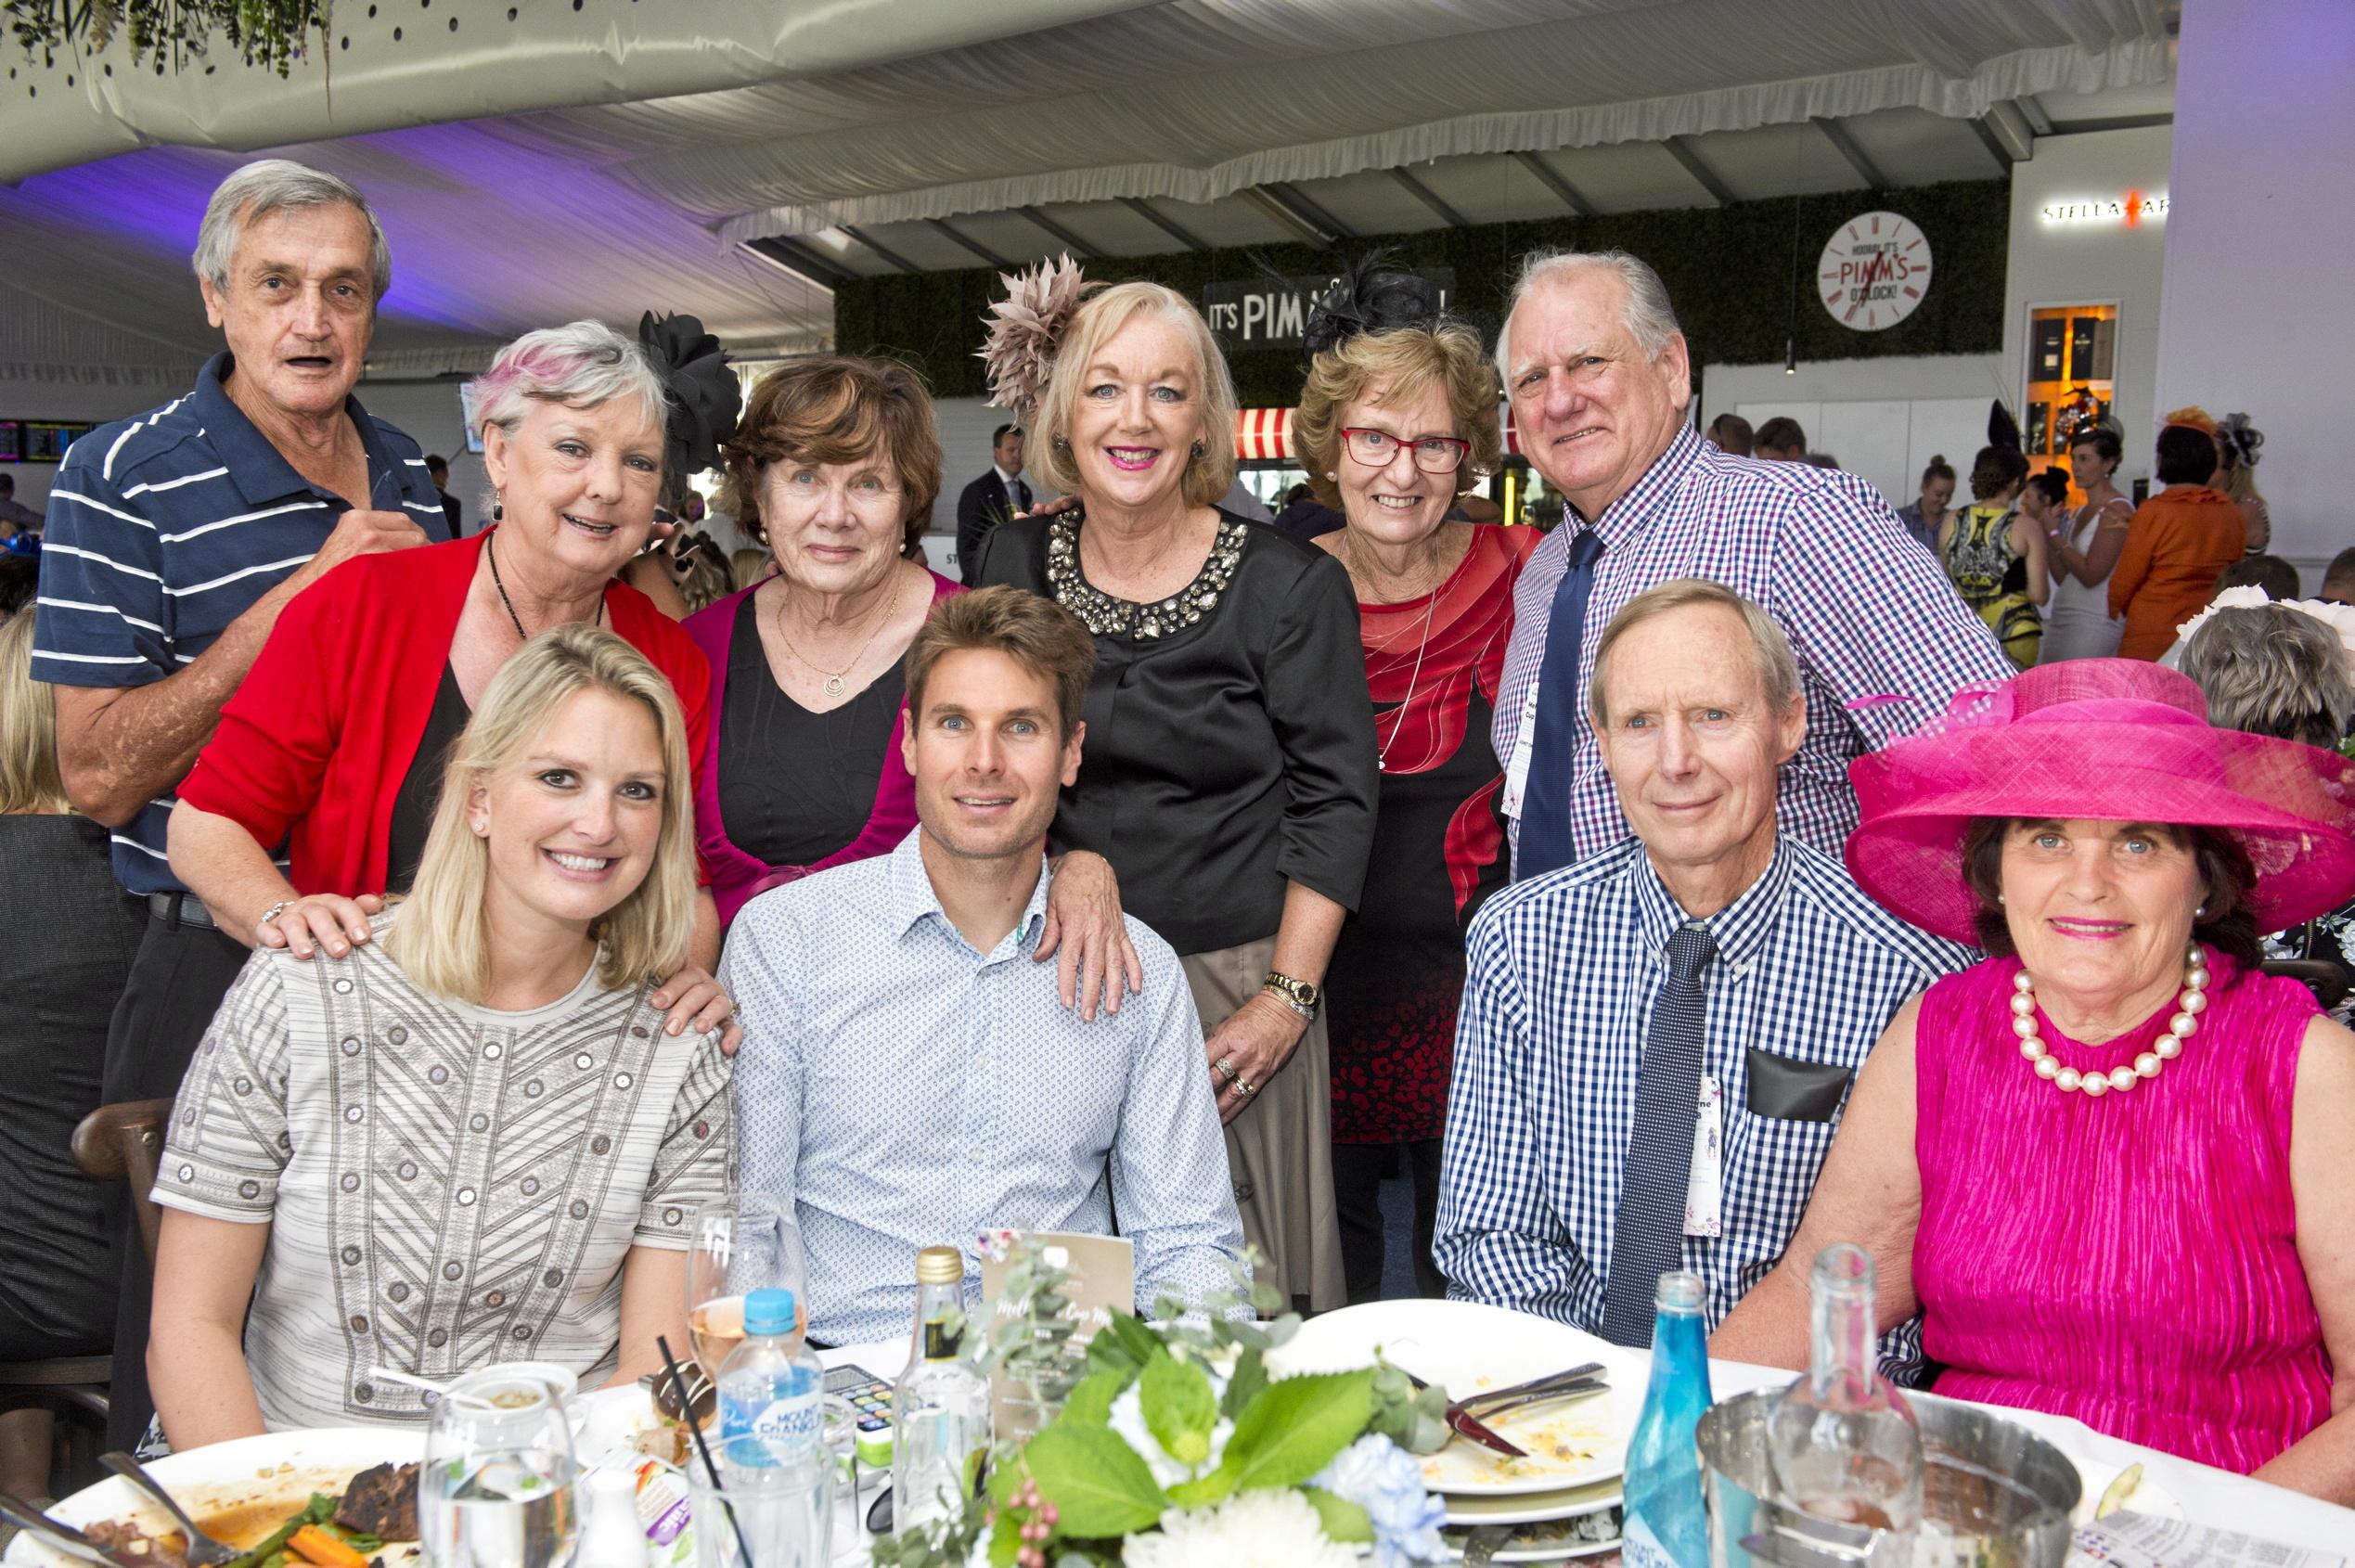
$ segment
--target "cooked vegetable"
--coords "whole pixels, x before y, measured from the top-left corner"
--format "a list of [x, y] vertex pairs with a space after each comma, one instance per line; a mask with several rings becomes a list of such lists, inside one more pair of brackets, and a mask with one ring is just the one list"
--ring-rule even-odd
[[287, 1544], [293, 1553], [320, 1568], [367, 1568], [367, 1560], [363, 1554], [317, 1524], [307, 1524], [295, 1531]]
[[336, 1497], [314, 1492], [305, 1507], [289, 1519], [251, 1550], [227, 1563], [224, 1568], [264, 1568], [267, 1559], [280, 1554], [293, 1536], [303, 1527], [327, 1523], [333, 1518], [338, 1502]]
[[2139, 1487], [2143, 1478], [2143, 1467], [2138, 1462], [2126, 1468], [2106, 1488], [2095, 1510], [2095, 1519], [2104, 1519], [2120, 1510]]

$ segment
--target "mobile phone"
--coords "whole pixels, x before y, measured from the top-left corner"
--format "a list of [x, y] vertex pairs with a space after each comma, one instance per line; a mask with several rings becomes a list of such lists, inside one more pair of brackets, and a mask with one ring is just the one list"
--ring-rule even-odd
[[823, 1392], [845, 1398], [859, 1414], [858, 1429], [862, 1434], [887, 1430], [890, 1424], [893, 1386], [860, 1366], [843, 1365], [826, 1371]]

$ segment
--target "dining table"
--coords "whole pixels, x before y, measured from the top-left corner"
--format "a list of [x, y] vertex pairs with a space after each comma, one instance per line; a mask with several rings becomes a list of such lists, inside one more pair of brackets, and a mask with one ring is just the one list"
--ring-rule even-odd
[[[2277, 1547], [2322, 1554], [2326, 1561], [2355, 1558], [2355, 1510], [2170, 1455], [2105, 1436], [2073, 1419], [2007, 1407], [1987, 1407], [2053, 1443], [2083, 1468], [2091, 1459], [2104, 1478], [2137, 1461], [2144, 1466], [2145, 1478], [2174, 1497], [2191, 1523], [2234, 1529]], [[864, 1525], [865, 1513], [887, 1474], [860, 1465], [855, 1500], [846, 1487], [838, 1504], [833, 1556], [837, 1568], [866, 1568], [870, 1540]], [[894, 1383], [907, 1362], [910, 1343], [900, 1339], [821, 1351], [820, 1359], [829, 1368], [853, 1364]], [[1709, 1364], [1712, 1397], [1720, 1401], [1757, 1390], [1786, 1386], [1796, 1375], [1789, 1370], [1713, 1359]], [[1615, 1563], [1615, 1556], [1582, 1560], [1589, 1568]], [[2072, 1565], [2091, 1561], [2073, 1552]]]

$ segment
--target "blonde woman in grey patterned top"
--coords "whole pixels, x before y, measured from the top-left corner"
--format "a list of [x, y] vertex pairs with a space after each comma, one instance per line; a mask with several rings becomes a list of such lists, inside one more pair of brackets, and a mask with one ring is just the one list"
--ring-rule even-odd
[[155, 1196], [163, 1208], [148, 1370], [166, 1434], [178, 1450], [271, 1429], [421, 1420], [418, 1392], [378, 1375], [392, 1369], [442, 1380], [504, 1359], [556, 1360], [595, 1382], [635, 1379], [659, 1363], [655, 1335], [683, 1333], [686, 1253], [696, 1206], [726, 1195], [733, 1165], [727, 1063], [716, 1035], [668, 1037], [650, 995], [688, 941], [696, 890], [691, 793], [683, 721], [666, 679], [614, 635], [571, 624], [536, 636], [499, 672], [452, 755], [413, 895], [375, 919], [380, 939], [305, 962], [268, 948], [250, 959], [206, 1035], [175, 1104]]

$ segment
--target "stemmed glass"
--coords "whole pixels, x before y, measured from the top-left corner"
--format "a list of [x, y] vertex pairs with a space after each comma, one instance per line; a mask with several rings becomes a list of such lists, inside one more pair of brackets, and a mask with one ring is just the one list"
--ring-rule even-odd
[[791, 1203], [765, 1194], [746, 1194], [705, 1205], [698, 1211], [688, 1257], [686, 1305], [696, 1360], [714, 1382], [723, 1362], [744, 1338], [744, 1296], [756, 1290], [783, 1287], [795, 1294], [798, 1330], [806, 1327], [805, 1273], [801, 1237]]
[[468, 1389], [437, 1401], [431, 1416], [419, 1484], [419, 1530], [425, 1559], [435, 1568], [562, 1568], [573, 1552], [579, 1524], [574, 1494], [578, 1470], [564, 1406], [551, 1386], [524, 1373], [508, 1379], [470, 1379]]

